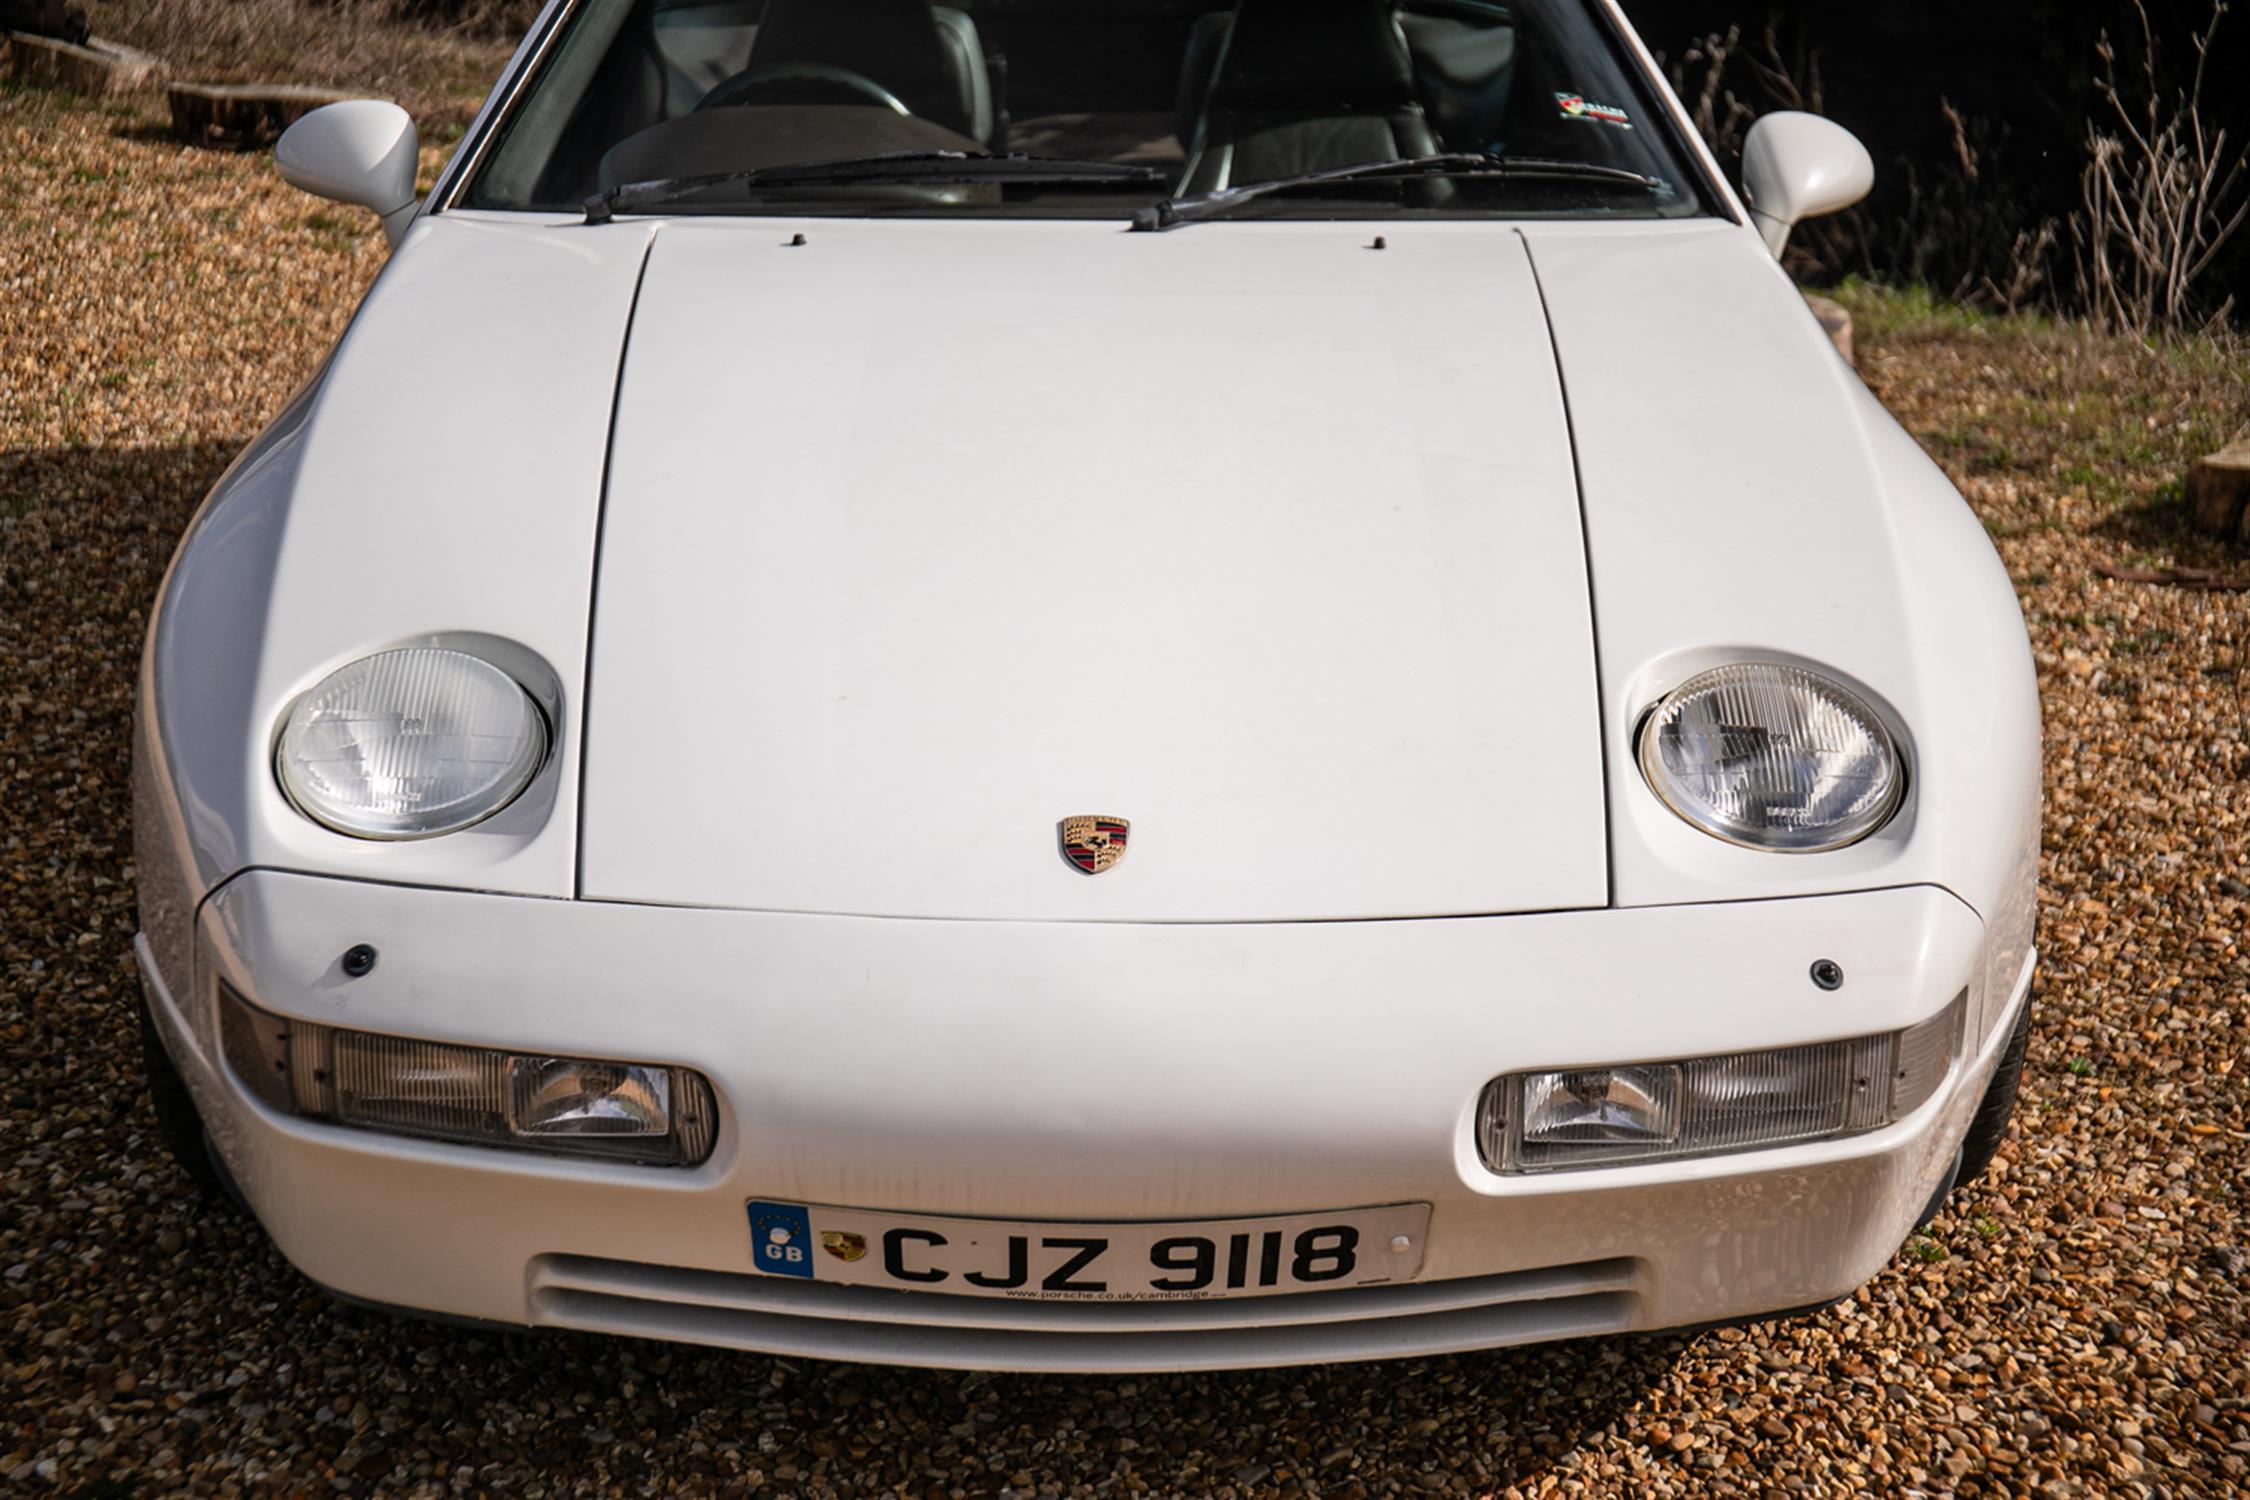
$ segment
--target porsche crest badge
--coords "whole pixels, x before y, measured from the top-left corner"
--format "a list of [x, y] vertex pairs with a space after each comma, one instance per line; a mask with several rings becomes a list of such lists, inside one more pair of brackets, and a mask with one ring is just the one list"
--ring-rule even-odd
[[854, 1262], [863, 1258], [867, 1252], [867, 1244], [863, 1235], [854, 1232], [840, 1231], [821, 1231], [820, 1238], [822, 1248], [828, 1253], [841, 1261]]
[[1103, 873], [1117, 864], [1126, 854], [1130, 824], [1126, 819], [1101, 816], [1076, 816], [1063, 819], [1060, 826], [1062, 852], [1071, 865], [1089, 875]]

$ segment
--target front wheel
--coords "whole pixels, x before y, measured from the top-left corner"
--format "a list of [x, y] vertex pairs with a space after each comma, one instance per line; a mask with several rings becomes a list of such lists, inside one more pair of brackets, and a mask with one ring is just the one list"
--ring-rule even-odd
[[1956, 1188], [1971, 1183], [1985, 1173], [2008, 1131], [2014, 1111], [2026, 1056], [2032, 1009], [2028, 995], [2013, 1033], [1963, 1143], [1961, 1158], [1955, 1179]]
[[216, 1202], [239, 1204], [239, 1196], [215, 1162], [205, 1129], [186, 1082], [166, 1051], [145, 1003], [137, 1010], [148, 1090], [162, 1144], [205, 1197]]

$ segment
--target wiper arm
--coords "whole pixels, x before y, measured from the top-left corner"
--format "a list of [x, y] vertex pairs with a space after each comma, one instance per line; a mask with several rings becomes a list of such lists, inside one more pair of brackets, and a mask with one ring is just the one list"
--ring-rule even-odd
[[1164, 180], [1165, 174], [1153, 166], [1125, 163], [1071, 160], [1020, 155], [984, 156], [953, 150], [899, 152], [810, 163], [793, 163], [721, 173], [621, 183], [585, 201], [586, 224], [608, 223], [618, 212], [631, 212], [723, 187], [913, 183], [989, 183], [1053, 184], [1144, 183]]
[[1568, 160], [1473, 153], [1443, 153], [1403, 159], [1365, 162], [1219, 189], [1183, 198], [1166, 198], [1136, 213], [1133, 230], [1155, 231], [1223, 214], [1270, 194], [1312, 185], [1368, 179], [1422, 177], [1489, 177], [1612, 184], [1654, 193], [1670, 193], [1671, 185], [1662, 179], [1620, 168]]

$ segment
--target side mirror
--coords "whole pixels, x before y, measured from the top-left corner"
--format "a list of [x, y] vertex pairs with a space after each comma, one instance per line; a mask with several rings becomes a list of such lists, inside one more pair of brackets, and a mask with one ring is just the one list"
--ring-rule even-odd
[[380, 215], [390, 244], [395, 248], [418, 209], [416, 182], [419, 142], [411, 117], [397, 105], [381, 100], [354, 100], [327, 105], [302, 117], [288, 128], [274, 148], [278, 173], [291, 185], [316, 196], [366, 207]]
[[1776, 112], [1760, 118], [1749, 131], [1743, 151], [1743, 188], [1753, 219], [1773, 254], [1779, 258], [1795, 225], [1803, 220], [1844, 211], [1864, 199], [1874, 186], [1874, 163], [1864, 145], [1848, 130], [1823, 117], [1801, 112]]

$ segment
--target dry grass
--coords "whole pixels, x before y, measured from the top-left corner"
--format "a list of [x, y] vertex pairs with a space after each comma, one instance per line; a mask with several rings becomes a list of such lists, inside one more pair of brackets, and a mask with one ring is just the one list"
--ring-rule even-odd
[[185, 78], [207, 82], [286, 82], [324, 85], [397, 99], [427, 126], [464, 123], [495, 79], [537, 5], [529, 0], [482, 0], [449, 8], [459, 19], [406, 20], [394, 0], [93, 0], [89, 6], [95, 34], [161, 55]]
[[[2025, 315], [1992, 315], [1936, 300], [1925, 293], [1851, 283], [1836, 292], [1877, 352], [1865, 371], [1939, 461], [1978, 487], [1973, 497], [1998, 536], [2091, 523], [2103, 534], [2145, 543], [2140, 560], [2213, 561], [2211, 545], [2185, 531], [2181, 480], [2190, 462], [2250, 433], [2250, 336], [2184, 337], [2146, 341], [2098, 336], [2081, 325]], [[1896, 377], [1934, 365], [1949, 372], [1943, 389]]]

